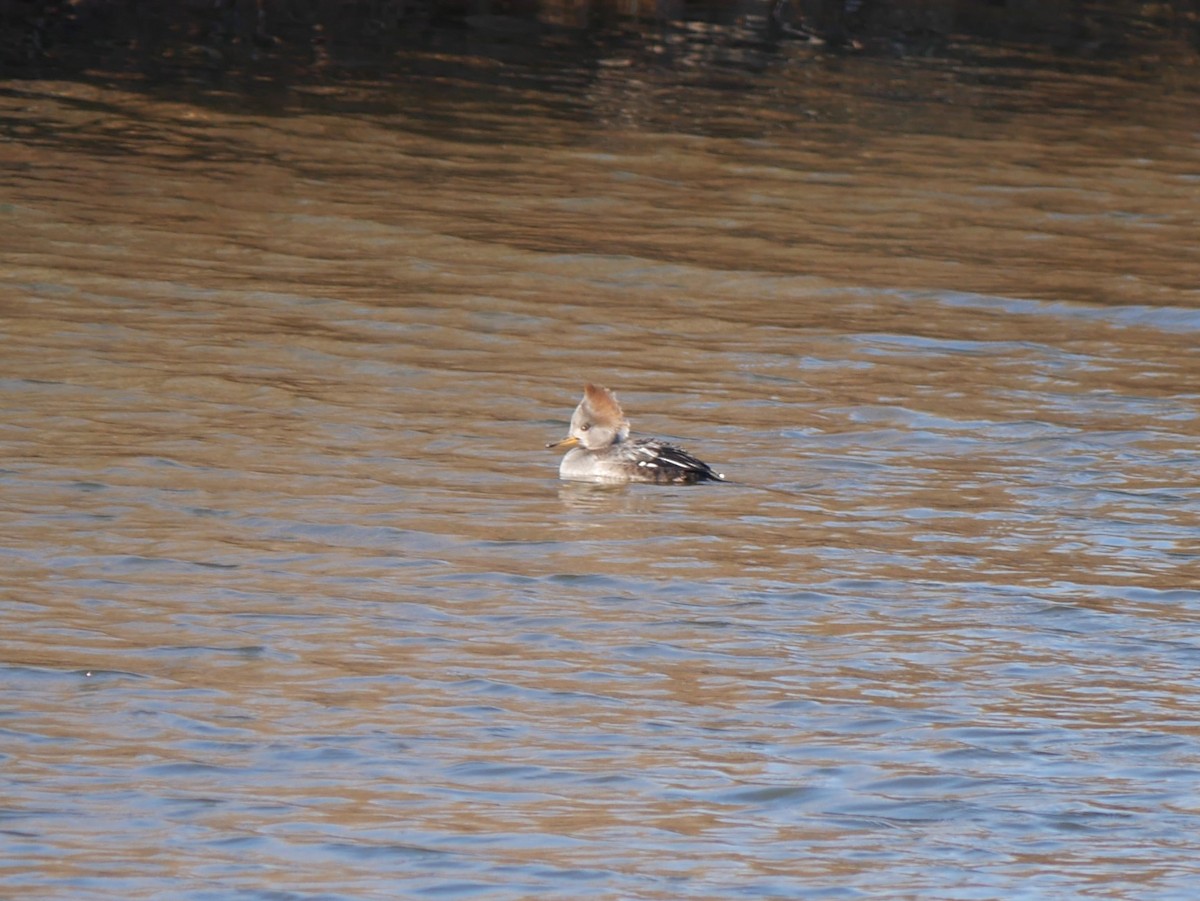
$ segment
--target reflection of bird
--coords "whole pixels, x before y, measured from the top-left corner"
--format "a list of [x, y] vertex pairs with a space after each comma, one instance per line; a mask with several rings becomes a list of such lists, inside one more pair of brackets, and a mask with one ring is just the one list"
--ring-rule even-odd
[[569, 480], [612, 483], [639, 482], [670, 483], [691, 483], [710, 480], [723, 480], [724, 476], [682, 449], [657, 439], [628, 440], [629, 425], [614, 394], [602, 386], [586, 384], [583, 398], [572, 416], [568, 438], [546, 445], [550, 448], [569, 448], [560, 465], [560, 478]]

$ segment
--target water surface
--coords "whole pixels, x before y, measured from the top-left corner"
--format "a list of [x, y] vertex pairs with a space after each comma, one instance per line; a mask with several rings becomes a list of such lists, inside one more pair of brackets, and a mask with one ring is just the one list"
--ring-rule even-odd
[[[6, 82], [0, 93], [8, 172], [0, 199], [0, 548], [2, 893], [41, 898], [1188, 898], [1200, 871], [1200, 490], [1200, 266], [1195, 255], [1200, 104], [1186, 72], [1169, 83], [1114, 64], [1058, 65], [1037, 57], [966, 61], [825, 57], [787, 45], [719, 59], [684, 42], [664, 63], [626, 46], [523, 63], [485, 53], [401, 56], [396, 71], [269, 90], [264, 98], [111, 78]], [[560, 482], [547, 442], [562, 436], [585, 379], [617, 389], [638, 434], [675, 439], [731, 477], [726, 485], [602, 488]]]

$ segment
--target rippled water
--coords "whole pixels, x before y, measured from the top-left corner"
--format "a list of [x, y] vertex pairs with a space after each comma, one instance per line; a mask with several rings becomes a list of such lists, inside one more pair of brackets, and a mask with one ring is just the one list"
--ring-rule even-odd
[[[825, 57], [781, 47], [742, 65], [677, 51], [666, 64], [624, 49], [524, 66], [483, 56], [404, 56], [399, 73], [283, 90], [278, 109], [226, 95], [119, 80], [5, 82], [0, 94], [8, 173], [0, 200], [0, 314], [1, 760], [0, 895], [31, 898], [934, 898], [1189, 897], [1200, 872], [1200, 266], [1195, 250], [1200, 191], [1200, 105], [1194, 82], [1128, 75], [1115, 64], [1053, 67], [1035, 58], [964, 63]], [[675, 439], [731, 477], [732, 485], [602, 488], [561, 482], [545, 443], [562, 436], [585, 379], [618, 389], [636, 432]]]

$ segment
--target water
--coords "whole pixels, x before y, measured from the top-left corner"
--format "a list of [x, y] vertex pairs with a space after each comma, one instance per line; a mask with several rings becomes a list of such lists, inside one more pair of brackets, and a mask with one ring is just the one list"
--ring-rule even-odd
[[[2, 645], [0, 895], [39, 898], [1186, 898], [1200, 873], [1200, 490], [1200, 266], [1195, 255], [1200, 102], [1186, 71], [1167, 83], [1116, 63], [1052, 64], [1034, 55], [969, 62], [822, 57], [798, 47], [716, 52], [700, 39], [667, 45], [666, 63], [638, 44], [520, 61], [486, 53], [400, 56], [396, 73], [297, 84], [254, 96], [122, 79], [7, 82], [1, 92], [8, 168], [0, 209]], [[546, 443], [562, 436], [585, 379], [616, 388], [637, 433], [675, 439], [731, 477], [731, 485], [599, 487], [562, 483]]]

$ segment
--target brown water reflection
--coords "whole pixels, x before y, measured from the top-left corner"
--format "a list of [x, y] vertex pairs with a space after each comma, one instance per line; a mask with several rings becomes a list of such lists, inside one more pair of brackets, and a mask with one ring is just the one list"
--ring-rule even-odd
[[[9, 172], [0, 206], [2, 628], [5, 892], [36, 897], [684, 897], [877, 895], [959, 898], [1044, 895], [1182, 896], [1196, 876], [1200, 566], [1197, 174], [1195, 86], [1168, 93], [1114, 69], [1075, 74], [1035, 63], [1003, 80], [983, 66], [776, 56], [710, 83], [693, 68], [647, 66], [614, 58], [502, 77], [495, 89], [420, 73], [298, 90], [271, 116], [231, 98], [150, 95], [138, 84], [8, 83], [1, 93]], [[559, 436], [586, 378], [618, 388], [637, 432], [681, 440], [734, 479], [734, 485], [604, 488], [560, 483], [545, 442]]]

